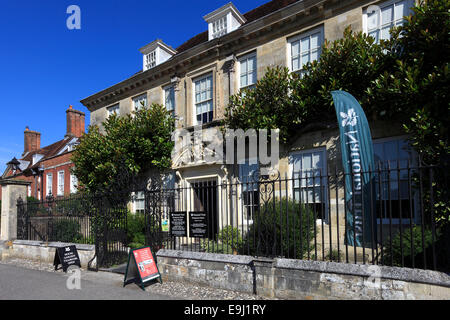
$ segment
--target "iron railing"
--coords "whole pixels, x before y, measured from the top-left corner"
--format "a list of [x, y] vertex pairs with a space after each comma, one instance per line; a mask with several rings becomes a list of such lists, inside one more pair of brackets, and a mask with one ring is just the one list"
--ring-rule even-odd
[[[372, 178], [365, 188], [361, 188], [363, 204], [359, 234], [364, 241], [358, 245], [350, 237], [358, 235], [354, 212], [355, 198], [345, 200], [346, 191], [355, 194], [354, 184], [349, 191], [344, 182], [346, 176], [353, 176], [336, 170], [325, 172], [319, 169], [299, 172], [290, 177], [249, 177], [218, 183], [216, 179], [205, 179], [183, 184], [177, 188], [160, 190], [163, 198], [172, 200], [160, 202], [158, 207], [162, 221], [159, 225], [168, 224], [171, 212], [186, 214], [186, 236], [178, 236], [173, 232], [160, 232], [166, 236], [163, 246], [172, 249], [286, 258], [357, 263], [366, 263], [415, 268], [450, 270], [449, 233], [449, 182], [441, 178], [447, 175], [447, 168], [430, 166], [420, 167], [394, 165], [388, 164], [384, 167], [379, 167], [368, 172]], [[204, 212], [207, 219], [203, 221], [204, 237], [198, 237], [190, 231], [190, 212]], [[373, 222], [367, 228], [367, 219]]]
[[[157, 185], [140, 192], [144, 195], [141, 200], [145, 215], [144, 224], [146, 243], [155, 251], [161, 248], [182, 250], [271, 257], [385, 265], [450, 271], [449, 193], [448, 168], [435, 166], [414, 166], [397, 163], [388, 163], [368, 172], [371, 178], [365, 188], [361, 188], [361, 230], [357, 231], [358, 226], [355, 213], [355, 198], [345, 200], [345, 193], [355, 194], [355, 185], [346, 186], [344, 177], [354, 175], [340, 172], [336, 169], [324, 171], [320, 169], [297, 172], [290, 177], [277, 174], [270, 176], [254, 175], [247, 177], [227, 179], [214, 178], [182, 181], [172, 188]], [[128, 251], [129, 242], [133, 235], [128, 234], [127, 215], [131, 206], [124, 201], [112, 201], [118, 194], [98, 196], [78, 195], [74, 197], [34, 202], [18, 202], [18, 239], [57, 241], [96, 244], [97, 259], [109, 265], [121, 262]], [[365, 241], [356, 246], [356, 233]], [[171, 225], [171, 218], [176, 216], [178, 225]], [[130, 195], [132, 191], [128, 190], [123, 195]], [[131, 197], [126, 201], [137, 201]], [[368, 218], [373, 224], [366, 224]]]
[[127, 211], [126, 203], [118, 203], [113, 201], [106, 195], [94, 195], [80, 194], [54, 198], [51, 194], [43, 201], [31, 200], [25, 202], [19, 198], [17, 206], [17, 239], [26, 240], [33, 240], [49, 242], [57, 242], [87, 244], [95, 245], [95, 249], [97, 261], [97, 267], [104, 267], [120, 263], [126, 260], [128, 251], [127, 242]]

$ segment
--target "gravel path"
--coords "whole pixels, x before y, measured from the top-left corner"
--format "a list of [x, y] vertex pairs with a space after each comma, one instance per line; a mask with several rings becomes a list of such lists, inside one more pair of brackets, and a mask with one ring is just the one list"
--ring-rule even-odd
[[[170, 296], [175, 299], [196, 300], [274, 300], [266, 297], [232, 291], [219, 289], [182, 282], [164, 281], [163, 284], [155, 283], [146, 287], [146, 291], [158, 294]], [[4, 264], [18, 266], [24, 268], [49, 272], [63, 272], [62, 269], [55, 271], [52, 264], [31, 260], [12, 258], [5, 260], [0, 260], [0, 264]], [[82, 269], [82, 272], [94, 272]]]

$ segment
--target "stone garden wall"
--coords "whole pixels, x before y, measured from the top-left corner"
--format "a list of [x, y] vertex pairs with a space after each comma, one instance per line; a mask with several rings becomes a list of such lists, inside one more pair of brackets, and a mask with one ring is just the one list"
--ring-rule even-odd
[[450, 276], [440, 272], [425, 270], [380, 266], [364, 265], [317, 261], [309, 261], [285, 259], [270, 259], [245, 256], [166, 250], [157, 251], [157, 260], [159, 270], [164, 280], [183, 281], [218, 288], [258, 294], [263, 296], [287, 299], [363, 299], [367, 300], [402, 299], [450, 299]]

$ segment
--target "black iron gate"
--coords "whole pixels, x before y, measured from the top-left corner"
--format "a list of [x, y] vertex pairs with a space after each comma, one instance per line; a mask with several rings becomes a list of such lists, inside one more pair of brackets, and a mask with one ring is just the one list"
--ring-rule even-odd
[[164, 248], [168, 240], [168, 232], [169, 216], [170, 212], [174, 211], [175, 205], [175, 192], [172, 190], [164, 190], [159, 188], [145, 191], [145, 218], [146, 226], [145, 224], [146, 236], [146, 245], [151, 246], [152, 252], [156, 253], [160, 249]]
[[89, 263], [89, 267], [106, 268], [126, 262], [128, 254], [127, 223], [127, 206], [123, 203], [117, 203], [107, 196], [79, 195], [61, 198], [55, 198], [50, 194], [44, 201], [32, 200], [25, 201], [19, 197], [17, 204], [17, 238], [23, 240], [36, 240], [40, 241], [87, 244], [95, 245], [95, 256]]
[[106, 268], [124, 263], [127, 261], [128, 254], [127, 223], [127, 216], [128, 210], [126, 205], [124, 204], [119, 205], [111, 203], [107, 198], [102, 198], [100, 201], [100, 205], [98, 208], [98, 214], [94, 215], [92, 221], [95, 244], [97, 263], [97, 268]]

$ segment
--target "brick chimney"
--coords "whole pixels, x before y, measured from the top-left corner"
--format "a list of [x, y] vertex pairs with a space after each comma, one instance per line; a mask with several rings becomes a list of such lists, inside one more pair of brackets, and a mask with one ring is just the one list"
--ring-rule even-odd
[[41, 133], [35, 131], [31, 131], [28, 126], [27, 126], [24, 132], [24, 154], [28, 152], [36, 151], [36, 150], [40, 149], [40, 145]]
[[82, 135], [85, 131], [85, 115], [82, 111], [74, 110], [72, 106], [69, 106], [69, 108], [66, 112], [67, 124], [67, 132], [65, 136], [66, 137], [70, 136], [75, 137], [81, 137]]

